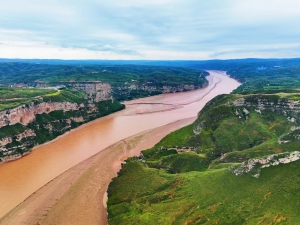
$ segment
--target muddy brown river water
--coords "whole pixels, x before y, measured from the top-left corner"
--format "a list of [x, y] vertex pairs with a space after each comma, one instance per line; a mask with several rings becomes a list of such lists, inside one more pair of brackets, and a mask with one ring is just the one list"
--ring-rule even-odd
[[3, 216], [37, 190], [70, 168], [115, 143], [123, 139], [141, 132], [155, 128], [180, 120], [196, 116], [206, 103], [214, 97], [220, 94], [229, 93], [240, 85], [238, 82], [226, 76], [224, 72], [216, 71], [209, 71], [211, 75], [208, 77], [209, 83], [208, 87], [202, 89], [189, 92], [166, 94], [125, 102], [126, 109], [84, 125], [63, 135], [55, 140], [46, 144], [37, 147], [27, 156], [18, 160], [0, 165], [0, 218]]

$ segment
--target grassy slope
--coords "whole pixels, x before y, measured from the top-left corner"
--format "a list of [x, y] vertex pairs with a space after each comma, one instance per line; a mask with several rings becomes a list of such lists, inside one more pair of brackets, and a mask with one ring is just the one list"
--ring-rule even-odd
[[116, 193], [109, 200], [109, 224], [280, 224], [279, 222], [290, 224], [299, 224], [300, 221], [298, 211], [300, 204], [298, 200], [300, 196], [299, 188], [300, 174], [296, 172], [300, 165], [299, 161], [290, 164], [264, 169], [259, 179], [255, 179], [248, 174], [243, 176], [235, 176], [229, 172], [226, 168], [221, 169], [209, 170], [205, 172], [192, 172], [181, 174], [169, 174], [162, 170], [158, 170], [147, 168], [139, 162], [128, 163], [125, 167], [119, 179], [115, 179], [109, 190], [109, 195]]
[[263, 70], [257, 70], [255, 65], [247, 64], [242, 66], [238, 66], [235, 68], [230, 69], [227, 73], [232, 77], [240, 81], [245, 83], [236, 89], [234, 93], [246, 94], [253, 93], [266, 93], [266, 94], [282, 92], [293, 92], [299, 93], [300, 79], [300, 71], [299, 64], [289, 67], [267, 67]]
[[80, 91], [70, 89], [66, 89], [59, 91], [42, 89], [30, 88], [0, 88], [0, 111], [6, 109], [14, 108], [23, 104], [28, 104], [34, 101], [38, 103], [43, 101], [48, 102], [67, 102], [80, 103], [84, 102], [85, 93]]
[[50, 90], [33, 88], [12, 88], [0, 87], [0, 100], [3, 100], [15, 98], [31, 98], [44, 95], [53, 93], [55, 92], [54, 90]]
[[13, 108], [23, 104], [27, 104], [34, 100], [37, 100], [38, 97], [55, 93], [55, 91], [53, 90], [39, 89], [34, 88], [30, 89], [26, 88], [8, 88], [2, 87], [4, 88], [0, 88], [0, 111], [6, 109]]
[[[238, 177], [228, 171], [228, 167], [239, 163], [249, 158], [259, 157], [281, 152], [298, 150], [299, 140], [279, 145], [276, 140], [293, 125], [282, 115], [266, 112], [262, 116], [252, 109], [248, 118], [238, 118], [234, 113], [234, 109], [221, 105], [239, 96], [220, 96], [203, 109], [200, 116], [205, 128], [200, 135], [193, 134], [193, 124], [170, 134], [153, 148], [143, 152], [144, 158], [131, 158], [123, 167], [118, 178], [114, 179], [109, 188], [109, 201], [108, 205], [109, 217], [109, 224], [282, 224], [300, 224], [300, 219], [297, 213], [298, 205], [300, 174], [297, 170], [300, 162], [263, 169], [259, 178], [254, 178], [249, 174]], [[191, 152], [177, 154], [177, 152], [171, 149], [176, 146], [183, 147], [197, 147], [197, 153]], [[221, 161], [220, 155], [226, 153]], [[168, 151], [161, 148], [168, 147]]]

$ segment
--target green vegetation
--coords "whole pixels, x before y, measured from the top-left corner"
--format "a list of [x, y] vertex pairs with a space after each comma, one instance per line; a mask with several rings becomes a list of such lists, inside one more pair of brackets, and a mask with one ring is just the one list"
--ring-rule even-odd
[[[70, 130], [90, 121], [117, 111], [124, 109], [124, 105], [123, 105], [116, 101], [112, 102], [113, 101], [103, 101], [96, 104], [97, 110], [92, 114], [87, 114], [85, 109], [80, 110], [63, 112], [64, 111], [54, 111], [48, 114], [44, 113], [36, 116], [36, 120], [31, 123], [26, 126], [36, 132], [37, 136], [33, 138], [34, 144], [40, 144], [53, 139], [69, 130]], [[84, 118], [82, 122], [78, 122], [72, 121], [72, 117], [73, 118], [78, 118], [80, 117]], [[51, 124], [52, 129], [50, 133], [46, 126]], [[71, 120], [70, 124], [68, 120]]]
[[109, 199], [108, 204], [109, 224], [299, 224], [300, 220], [297, 210], [299, 206], [298, 202], [300, 175], [298, 171], [299, 161], [287, 164], [262, 169], [259, 179], [247, 174], [236, 176], [227, 169], [231, 167], [236, 167], [246, 160], [284, 152], [299, 151], [300, 138], [300, 129], [291, 129], [300, 125], [300, 120], [297, 103], [293, 103], [290, 109], [290, 101], [300, 101], [300, 59], [282, 60], [264, 60], [250, 59], [248, 60], [211, 61], [203, 62], [179, 62], [179, 65], [200, 69], [224, 69], [232, 77], [243, 83], [232, 95], [222, 95], [215, 98], [204, 107], [195, 123], [170, 134], [154, 147], [144, 151], [142, 157], [128, 159], [119, 174], [109, 186]]
[[[293, 99], [296, 94], [282, 93], [270, 95], [245, 95], [235, 94], [218, 96], [205, 106], [194, 123], [170, 134], [152, 148], [144, 151], [142, 156], [128, 159], [115, 179], [111, 183], [108, 190], [109, 198], [108, 202], [109, 224], [299, 224], [300, 219], [297, 212], [300, 205], [298, 201], [300, 176], [298, 169], [300, 161], [262, 169], [259, 178], [252, 177], [250, 173], [239, 176], [229, 172], [228, 168], [238, 166], [242, 162], [249, 159], [285, 152], [299, 151], [299, 130], [290, 131], [291, 128], [299, 124], [299, 113], [288, 106], [287, 102]], [[279, 145], [278, 139], [290, 141]], [[291, 122], [286, 117], [293, 117], [295, 121]], [[264, 107], [259, 109], [259, 103], [263, 103]]]
[[44, 95], [42, 99], [46, 102], [68, 102], [77, 103], [79, 104], [84, 102], [85, 101], [84, 97], [85, 98], [86, 93], [73, 89], [65, 89], [58, 92], [53, 93]]
[[296, 67], [290, 67], [286, 68], [284, 67], [266, 68], [262, 70], [258, 70], [249, 65], [250, 66], [245, 66], [236, 68], [228, 71], [227, 73], [231, 76], [243, 82], [244, 84], [237, 88], [234, 92], [235, 93], [247, 94], [251, 93], [255, 94], [258, 93], [262, 93], [269, 94], [282, 92], [285, 93], [299, 93], [300, 91], [299, 86], [300, 88], [300, 65]]
[[81, 104], [86, 100], [84, 98], [86, 94], [84, 92], [73, 89], [67, 88], [59, 91], [43, 89], [29, 88], [0, 88], [0, 111], [5, 109], [9, 109], [25, 104], [29, 104], [32, 102], [38, 103], [43, 102], [69, 102]]
[[59, 96], [61, 94], [60, 91], [58, 91], [56, 92], [44, 95], [44, 97], [50, 97]]
[[18, 124], [14, 124], [16, 125], [8, 126], [7, 126], [0, 128], [0, 139], [1, 139], [8, 136], [14, 136], [16, 134], [21, 133], [26, 130], [26, 127], [22, 126], [24, 125]]
[[[147, 64], [147, 66], [137, 65], [113, 65], [88, 64], [59, 65], [20, 63], [0, 63], [0, 83], [5, 84], [24, 83], [33, 86], [47, 84], [68, 84], [76, 82], [101, 80], [112, 85], [113, 96], [120, 100], [136, 98], [162, 93], [162, 86], [177, 87], [184, 84], [194, 85], [198, 88], [204, 86], [207, 73], [198, 69], [211, 69], [226, 70], [229, 75], [243, 84], [231, 94], [218, 96], [204, 107], [195, 123], [170, 134], [155, 146], [142, 152], [141, 156], [128, 159], [115, 179], [111, 183], [108, 190], [109, 198], [108, 202], [109, 224], [264, 224], [300, 224], [299, 207], [300, 160], [295, 162], [261, 169], [260, 178], [254, 178], [250, 172], [237, 176], [227, 169], [237, 167], [247, 160], [285, 152], [299, 151], [300, 137], [300, 118], [299, 114], [300, 86], [300, 59], [279, 60], [244, 59], [240, 60], [183, 61], [131, 62], [135, 64]], [[75, 111], [54, 111], [48, 114], [37, 115], [36, 120], [25, 127], [20, 124], [0, 128], [0, 137], [12, 136], [14, 141], [6, 146], [10, 148], [22, 145], [17, 151], [22, 154], [27, 151], [34, 145], [50, 140], [70, 129], [76, 127], [85, 122], [124, 108], [118, 101], [105, 101], [96, 104], [97, 112], [89, 114], [85, 108]], [[27, 93], [28, 89], [14, 95], [13, 91], [0, 102], [0, 109], [9, 108], [32, 101], [38, 103], [42, 97], [43, 101], [52, 102], [63, 102], [86, 103], [84, 93], [67, 88], [58, 91], [49, 91], [49, 93]], [[15, 134], [23, 132], [29, 128], [38, 135], [25, 138], [18, 142]]]
[[[1, 140], [0, 160], [9, 160], [15, 155], [19, 156], [27, 152], [35, 145], [40, 144], [53, 139], [69, 130], [87, 122], [125, 108], [124, 106], [118, 102], [120, 101], [164, 93], [166, 88], [170, 92], [193, 90], [202, 87], [208, 83], [205, 78], [208, 74], [208, 72], [185, 68], [177, 68], [166, 66], [115, 65], [80, 65], [76, 64], [70, 65], [55, 65], [34, 63], [8, 62], [0, 64], [0, 108], [2, 121], [0, 130], [1, 136]], [[22, 113], [18, 120], [23, 124], [26, 114], [26, 110], [34, 110], [30, 112], [36, 114], [34, 121], [24, 126], [20, 124], [16, 124], [11, 113]], [[71, 108], [77, 110], [64, 112]], [[10, 110], [19, 106], [14, 112]], [[197, 154], [194, 160], [198, 160], [199, 156]], [[106, 101], [99, 101], [104, 98]], [[58, 108], [62, 110], [54, 110]], [[38, 106], [38, 109], [33, 107]]]
[[34, 98], [38, 96], [42, 96], [52, 94], [56, 92], [57, 91], [44, 89], [30, 88], [12, 88], [0, 87], [0, 101], [9, 100], [7, 99], [21, 98], [26, 99], [30, 98]]
[[[126, 65], [97, 65], [93, 64], [85, 65], [55, 65], [43, 64], [15, 63], [0, 63], [0, 84], [11, 85], [20, 84], [32, 87], [50, 85], [71, 85], [77, 82], [84, 82], [101, 81], [110, 84], [112, 88], [112, 94], [114, 98], [120, 101], [160, 94], [163, 93], [163, 87], [167, 86], [174, 89], [172, 92], [178, 89], [182, 90], [184, 85], [193, 85], [195, 89], [205, 86], [208, 81], [204, 78], [208, 75], [207, 71], [184, 68], [165, 66]], [[55, 95], [54, 93], [47, 93], [48, 96], [52, 94]]]
[[4, 101], [0, 102], [0, 111], [7, 109], [9, 109], [14, 108], [23, 104], [28, 104], [32, 102], [31, 100], [27, 99], [22, 99], [20, 100], [16, 100]]
[[15, 83], [25, 83], [27, 84], [41, 82], [52, 83], [56, 83], [74, 81], [80, 82], [83, 81], [91, 81], [100, 80], [113, 86], [123, 84], [127, 82], [142, 84], [149, 82], [153, 85], [160, 85], [164, 83], [169, 85], [188, 84], [202, 85], [206, 82], [205, 77], [209, 73], [202, 71], [185, 68], [180, 68], [165, 66], [152, 66], [130, 65], [57, 65], [41, 64], [19, 63], [0, 63], [0, 83], [12, 84]]
[[300, 196], [299, 187], [300, 177], [297, 171], [300, 165], [299, 161], [290, 164], [264, 169], [259, 179], [255, 179], [248, 174], [243, 176], [236, 176], [232, 174], [225, 168], [214, 169], [203, 172], [192, 172], [181, 174], [170, 174], [163, 170], [159, 170], [148, 168], [141, 162], [137, 162], [132, 159], [123, 166], [118, 178], [114, 180], [110, 186], [109, 191], [108, 211], [109, 215], [109, 224], [206, 224], [299, 224], [299, 216], [298, 211], [300, 204], [298, 200]]
[[0, 111], [6, 109], [8, 109], [16, 107], [23, 104], [28, 104], [33, 101], [37, 101], [43, 96], [50, 95], [56, 92], [53, 90], [42, 89], [32, 88], [14, 88], [0, 87]]
[[[10, 125], [0, 128], [0, 139], [7, 137], [12, 138], [12, 142], [4, 146], [8, 149], [17, 146], [22, 146], [14, 150], [14, 154], [23, 154], [29, 151], [35, 145], [44, 143], [51, 140], [68, 131], [90, 121], [95, 119], [112, 113], [121, 110], [126, 107], [117, 101], [103, 101], [95, 104], [96, 110], [91, 113], [87, 113], [85, 107], [79, 110], [71, 111], [65, 111], [59, 110], [53, 111], [49, 113], [45, 113], [36, 115], [36, 119], [32, 122], [25, 126], [20, 124]], [[34, 136], [30, 136], [17, 141], [17, 135], [29, 129], [33, 131], [36, 134]], [[4, 156], [3, 155], [3, 151], [0, 151], [0, 157]], [[77, 120], [73, 118], [81, 118], [81, 120]]]

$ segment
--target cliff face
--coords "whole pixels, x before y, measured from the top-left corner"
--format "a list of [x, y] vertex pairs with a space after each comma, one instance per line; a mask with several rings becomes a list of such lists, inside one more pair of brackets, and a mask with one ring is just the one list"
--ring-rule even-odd
[[180, 92], [189, 91], [201, 88], [205, 86], [206, 86], [206, 84], [203, 86], [199, 84], [199, 85], [190, 84], [174, 85], [175, 86], [158, 84], [147, 83], [147, 84], [140, 85], [136, 84], [128, 84], [120, 85], [112, 87], [112, 93], [115, 98], [122, 100], [132, 99], [134, 98], [145, 97], [147, 96], [168, 93]]
[[[55, 103], [50, 103], [56, 107], [47, 108], [48, 104], [42, 104], [38, 106], [39, 111], [35, 111], [36, 107], [31, 105], [25, 108], [15, 115], [10, 118], [6, 116], [6, 121], [11, 125], [7, 125], [0, 128], [0, 162], [13, 160], [21, 157], [27, 154], [34, 145], [40, 144], [53, 139], [69, 130], [79, 126], [82, 124], [124, 108], [125, 106], [116, 101], [103, 101], [92, 104], [87, 103], [85, 104]], [[11, 109], [11, 114], [17, 110], [15, 109]], [[46, 108], [41, 109], [42, 105], [46, 105]], [[26, 120], [23, 119], [25, 116]]]
[[107, 100], [111, 100], [113, 98], [117, 99], [121, 101], [126, 100], [160, 94], [167, 93], [181, 92], [195, 90], [207, 86], [208, 82], [201, 82], [194, 84], [180, 84], [168, 85], [163, 83], [147, 82], [142, 84], [137, 81], [133, 80], [131, 82], [127, 82], [120, 84], [113, 84], [113, 86], [109, 85], [109, 84], [98, 81], [74, 82], [63, 82], [66, 86], [74, 88], [86, 92], [88, 98], [96, 102]]
[[128, 86], [124, 85], [126, 86], [118, 86], [114, 88], [114, 90], [115, 92], [120, 91], [126, 91], [137, 90], [141, 90], [151, 92], [172, 93], [170, 92], [180, 92], [194, 90], [199, 88], [199, 86], [191, 85], [185, 85], [171, 86], [165, 85], [161, 86], [145, 85], [132, 85]]
[[300, 123], [300, 100], [294, 100], [286, 98], [280, 98], [280, 97], [276, 95], [271, 95], [253, 96], [249, 95], [251, 96], [247, 96], [244, 98], [240, 98], [234, 101], [233, 101], [232, 105], [236, 107], [255, 108], [256, 112], [262, 113], [265, 111], [270, 111], [274, 113], [283, 115], [288, 118], [289, 122], [294, 122], [298, 124]]
[[69, 87], [70, 86], [79, 90], [83, 91], [87, 93], [87, 97], [95, 102], [98, 102], [112, 99], [111, 91], [111, 87], [109, 84], [105, 83], [103, 83], [99, 81], [100, 82], [87, 82], [73, 83], [69, 83]]
[[[20, 123], [25, 126], [31, 122], [35, 119], [37, 114], [49, 113], [54, 111], [61, 110], [65, 112], [66, 111], [75, 110], [79, 110], [80, 106], [77, 103], [63, 102], [44, 102], [36, 104], [33, 102], [28, 105], [22, 105], [18, 107], [12, 109], [1, 111], [0, 112], [0, 128], [9, 125], [13, 125], [19, 123]], [[83, 107], [82, 103], [81, 107]]]
[[[31, 148], [35, 145], [40, 144], [53, 139], [69, 130], [82, 124], [124, 108], [124, 106], [117, 101], [114, 101], [111, 95], [111, 90], [109, 85], [101, 83], [90, 83], [74, 84], [72, 87], [78, 90], [87, 92], [85, 96], [80, 102], [75, 98], [78, 102], [61, 101], [63, 102], [52, 102], [55, 100], [59, 100], [59, 98], [54, 98], [46, 102], [42, 100], [36, 101], [13, 108], [0, 111], [0, 162], [3, 162], [17, 159], [29, 153]], [[68, 93], [67, 97], [74, 96], [78, 92], [77, 91]]]
[[[19, 123], [25, 126], [34, 120], [37, 114], [49, 113], [55, 111], [61, 110], [65, 112], [73, 110], [78, 110], [85, 107], [83, 103], [80, 104], [68, 102], [46, 102], [36, 103], [32, 102], [26, 106], [25, 104], [15, 108], [8, 110], [0, 111], [0, 128], [9, 125], [13, 125]], [[86, 82], [82, 83], [77, 83], [68, 85], [78, 90], [86, 92], [86, 98], [87, 102], [92, 103], [97, 103], [103, 101], [112, 100], [111, 92], [111, 88], [109, 84], [107, 84], [100, 82]]]
[[259, 146], [269, 140], [272, 140], [280, 146], [274, 147], [275, 150], [269, 152], [274, 153], [279, 149], [287, 148], [288, 143], [293, 144], [300, 140], [300, 102], [296, 97], [291, 94], [265, 95], [230, 95], [222, 95], [217, 97], [211, 101], [202, 109], [193, 125], [193, 130], [194, 134], [199, 140], [198, 145], [200, 150], [204, 152], [209, 151], [213, 159], [223, 155], [228, 154], [219, 161], [224, 162], [242, 162], [248, 158], [247, 154], [232, 153]]
[[264, 116], [269, 113], [273, 113], [284, 116], [287, 122], [289, 122], [295, 126], [298, 126], [300, 123], [300, 100], [293, 100], [288, 96], [282, 97], [279, 95], [248, 95], [244, 96], [236, 95], [224, 95], [216, 98], [212, 101], [208, 103], [200, 113], [198, 118], [194, 124], [194, 133], [200, 134], [202, 130], [207, 128], [211, 126], [215, 126], [218, 122], [225, 118], [229, 116], [234, 116], [242, 121], [248, 119], [250, 113], [256, 113], [260, 115], [260, 116]]

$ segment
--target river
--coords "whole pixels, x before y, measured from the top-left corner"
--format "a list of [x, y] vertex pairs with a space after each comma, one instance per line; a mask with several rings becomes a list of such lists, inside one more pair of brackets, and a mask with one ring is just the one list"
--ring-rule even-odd
[[5, 163], [0, 165], [0, 197], [1, 201], [0, 208], [0, 218], [3, 216], [37, 190], [70, 168], [113, 144], [125, 138], [147, 130], [162, 126], [179, 120], [196, 116], [206, 103], [214, 97], [220, 94], [229, 93], [241, 84], [227, 76], [223, 72], [215, 71], [210, 71], [208, 87], [198, 90], [180, 93], [165, 94], [126, 102], [126, 109], [108, 116], [96, 120], [80, 127], [65, 134], [53, 141], [37, 147], [28, 156], [12, 162]]

